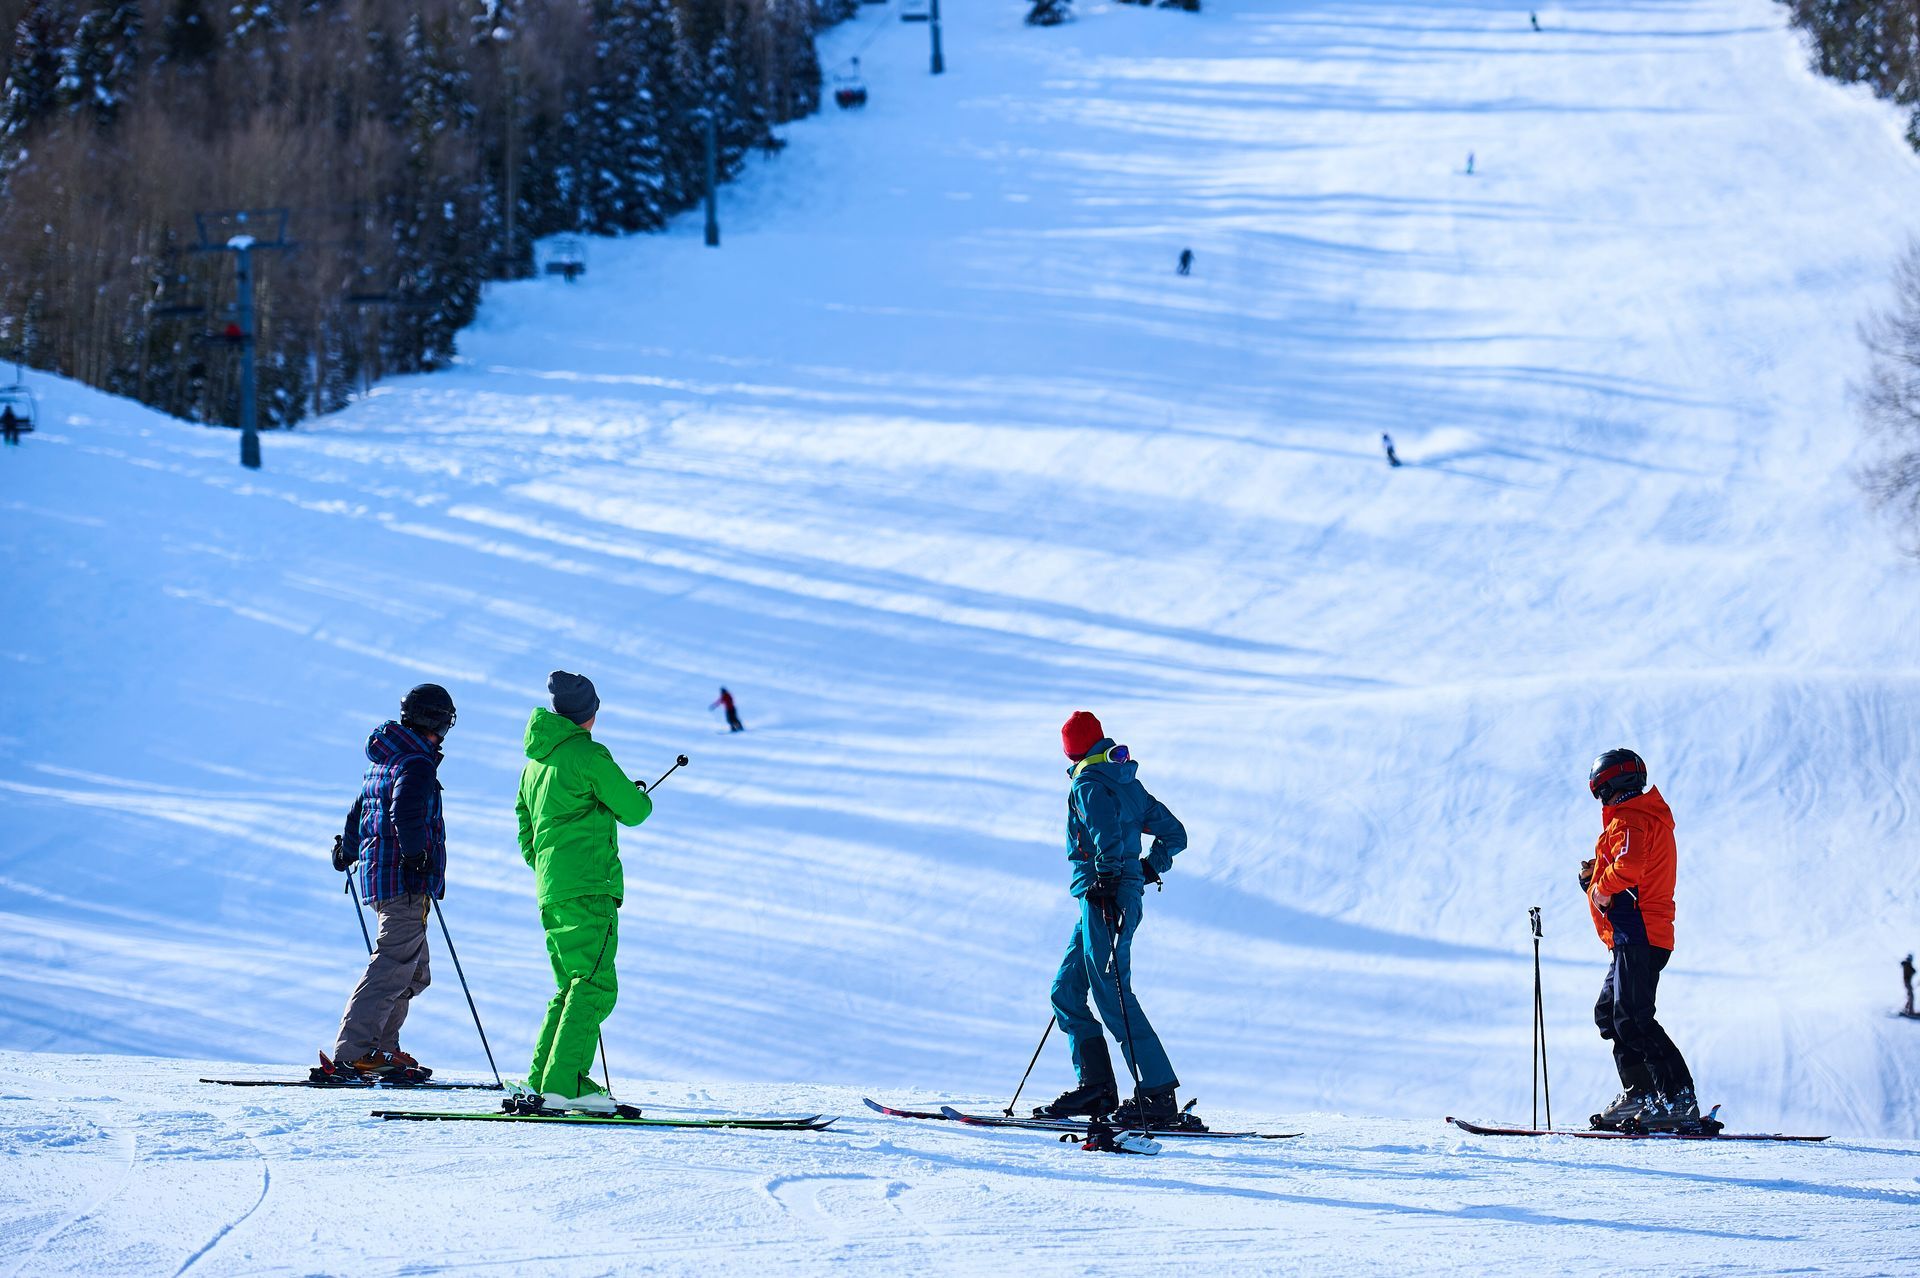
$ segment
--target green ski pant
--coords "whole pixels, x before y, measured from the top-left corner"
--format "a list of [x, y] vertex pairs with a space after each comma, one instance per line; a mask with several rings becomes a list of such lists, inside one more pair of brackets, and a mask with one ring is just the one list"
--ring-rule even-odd
[[541, 907], [541, 918], [558, 990], [547, 1008], [526, 1082], [532, 1089], [572, 1098], [601, 1090], [591, 1079], [601, 1025], [616, 1005], [617, 906], [613, 896], [601, 895], [570, 899]]

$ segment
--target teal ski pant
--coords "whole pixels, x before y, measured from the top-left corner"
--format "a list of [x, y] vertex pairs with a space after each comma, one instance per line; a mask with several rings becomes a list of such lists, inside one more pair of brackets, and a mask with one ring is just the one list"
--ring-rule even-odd
[[[1084, 1044], [1100, 1038], [1102, 1021], [1139, 1075], [1141, 1087], [1150, 1091], [1179, 1085], [1165, 1050], [1131, 989], [1129, 949], [1143, 917], [1142, 899], [1137, 894], [1123, 898], [1117, 951], [1113, 932], [1096, 906], [1079, 899], [1080, 916], [1052, 986], [1051, 999], [1058, 1026], [1070, 1037], [1076, 1074], [1085, 1082], [1083, 1064]], [[1088, 1009], [1089, 993], [1100, 1017], [1097, 1021]], [[1125, 1000], [1124, 1020], [1121, 1005], [1122, 990]]]

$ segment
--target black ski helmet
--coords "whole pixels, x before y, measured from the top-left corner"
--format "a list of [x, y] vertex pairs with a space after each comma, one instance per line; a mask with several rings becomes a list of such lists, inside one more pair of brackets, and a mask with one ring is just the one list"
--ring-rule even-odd
[[1590, 770], [1589, 779], [1590, 793], [1604, 805], [1612, 805], [1642, 793], [1646, 787], [1647, 770], [1643, 759], [1631, 749], [1617, 748], [1606, 751], [1596, 758]]
[[400, 721], [404, 726], [442, 736], [453, 726], [457, 718], [456, 708], [450, 694], [441, 685], [426, 683], [412, 688], [402, 700]]

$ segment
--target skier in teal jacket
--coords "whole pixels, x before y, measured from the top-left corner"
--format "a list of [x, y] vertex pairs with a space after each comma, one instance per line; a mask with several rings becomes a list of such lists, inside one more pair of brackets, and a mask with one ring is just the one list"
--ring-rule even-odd
[[[1106, 735], [1095, 715], [1079, 710], [1062, 727], [1063, 749], [1071, 761], [1066, 850], [1072, 870], [1071, 890], [1081, 909], [1072, 937], [1052, 987], [1051, 999], [1057, 1024], [1069, 1037], [1079, 1085], [1034, 1112], [1037, 1117], [1109, 1116], [1129, 1126], [1174, 1126], [1182, 1117], [1175, 1098], [1178, 1081], [1165, 1050], [1130, 987], [1130, 949], [1143, 916], [1144, 884], [1158, 881], [1188, 840], [1183, 825], [1137, 781], [1138, 765]], [[1101, 1023], [1121, 1045], [1139, 1079], [1138, 1095], [1122, 1105]], [[1142, 834], [1154, 836], [1150, 848], [1142, 855]], [[1089, 994], [1100, 1016], [1097, 1021], [1088, 1009]]]

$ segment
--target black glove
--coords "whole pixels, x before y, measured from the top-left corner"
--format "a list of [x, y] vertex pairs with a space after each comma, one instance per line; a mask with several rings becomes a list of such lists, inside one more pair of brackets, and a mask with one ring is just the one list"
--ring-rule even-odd
[[1146, 883], [1158, 885], [1162, 882], [1160, 874], [1153, 866], [1149, 857], [1143, 856], [1140, 861], [1140, 865], [1143, 877]]
[[359, 850], [357, 845], [347, 846], [343, 834], [335, 834], [331, 856], [333, 867], [340, 872], [349, 872], [357, 862]]
[[1117, 927], [1120, 914], [1118, 895], [1120, 881], [1117, 876], [1096, 878], [1086, 891], [1085, 898], [1112, 927]]
[[404, 875], [409, 878], [417, 878], [424, 879], [428, 871], [429, 862], [426, 853], [415, 855], [401, 855], [400, 864]]
[[1579, 882], [1583, 892], [1590, 891], [1593, 878], [1595, 862], [1592, 858], [1581, 861], [1579, 875]]

